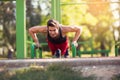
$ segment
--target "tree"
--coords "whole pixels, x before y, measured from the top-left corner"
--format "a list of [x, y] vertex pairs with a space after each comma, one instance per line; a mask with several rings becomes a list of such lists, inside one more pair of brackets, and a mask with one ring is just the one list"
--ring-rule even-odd
[[[62, 23], [67, 24], [75, 24], [83, 26], [83, 30], [82, 35], [80, 39], [81, 40], [79, 41], [84, 40], [84, 41], [90, 38], [91, 37], [92, 37], [94, 42], [93, 45], [94, 43], [94, 48], [99, 49], [111, 49], [112, 46], [114, 42], [113, 34], [111, 30], [111, 26], [113, 23], [113, 21], [112, 12], [108, 10], [110, 10], [110, 2], [101, 0], [74, 0], [74, 2], [71, 1], [73, 0], [62, 0], [62, 10], [61, 8], [62, 12]], [[102, 56], [104, 56], [104, 53], [102, 53]], [[71, 3], [69, 4], [67, 4], [67, 3]], [[64, 3], [65, 3], [66, 3], [65, 5]]]
[[15, 23], [16, 25], [15, 16], [15, 3], [14, 5], [13, 1], [0, 1], [0, 13], [1, 11], [0, 16], [0, 23], [3, 27], [3, 38], [2, 38], [4, 42], [2, 45], [7, 47], [8, 51], [8, 52], [4, 51], [7, 52], [5, 54], [9, 53], [9, 50], [12, 51], [16, 50], [15, 49], [16, 35], [15, 37], [16, 31], [15, 30], [16, 28]]

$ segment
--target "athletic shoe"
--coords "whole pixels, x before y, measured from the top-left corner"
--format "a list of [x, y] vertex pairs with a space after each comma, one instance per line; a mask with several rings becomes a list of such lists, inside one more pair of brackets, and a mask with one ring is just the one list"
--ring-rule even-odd
[[54, 57], [57, 58], [61, 58], [61, 50], [59, 49], [58, 48], [55, 52]]

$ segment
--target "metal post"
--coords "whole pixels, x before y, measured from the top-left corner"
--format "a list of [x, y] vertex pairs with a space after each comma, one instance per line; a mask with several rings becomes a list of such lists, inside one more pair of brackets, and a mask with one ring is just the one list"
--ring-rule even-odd
[[35, 51], [36, 53], [35, 49], [35, 45], [33, 43], [31, 46], [31, 58], [33, 59], [35, 56]]
[[56, 8], [55, 10], [56, 5], [55, 7], [56, 0], [51, 0], [52, 4], [51, 2], [51, 17], [55, 19], [56, 19]]
[[17, 58], [20, 59], [26, 58], [26, 31], [25, 18], [26, 14], [25, 16], [25, 7], [26, 9], [25, 4], [26, 0], [16, 0], [16, 45], [17, 49], [16, 47], [17, 53]]
[[60, 7], [60, 0], [51, 0], [52, 4], [51, 2], [52, 7], [51, 5], [51, 12], [52, 10], [51, 15], [52, 18], [58, 20], [61, 24], [61, 18], [60, 20], [61, 14], [60, 10], [61, 12]]
[[71, 43], [72, 49], [72, 57], [75, 57], [76, 55], [76, 48], [73, 43], [72, 45]]
[[58, 20], [61, 24], [61, 11], [60, 4], [60, 0], [56, 0], [56, 20]]

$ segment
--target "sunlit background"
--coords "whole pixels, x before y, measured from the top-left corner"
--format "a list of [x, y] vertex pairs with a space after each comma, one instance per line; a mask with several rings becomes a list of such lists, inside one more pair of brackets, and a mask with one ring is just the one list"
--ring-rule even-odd
[[[83, 27], [83, 31], [80, 38], [79, 38], [78, 42], [85, 41], [92, 39], [92, 41], [94, 49], [107, 49], [111, 51], [110, 54], [114, 54], [114, 47], [116, 43], [120, 42], [120, 1], [118, 0], [60, 0], [60, 4], [61, 10], [60, 8], [61, 14], [61, 24], [66, 25], [75, 25]], [[10, 52], [14, 54], [14, 58], [16, 55], [16, 1], [0, 1], [0, 54], [1, 58], [5, 57], [6, 58]], [[26, 27], [28, 32], [28, 28], [29, 28], [36, 25], [46, 25], [47, 20], [51, 18], [51, 0], [26, 0]], [[38, 35], [40, 43], [45, 42], [46, 42], [46, 39], [45, 34], [40, 34]], [[83, 45], [79, 45], [79, 47], [78, 48], [82, 50], [84, 46], [87, 50], [88, 49], [92, 46], [86, 46], [87, 44]], [[69, 33], [68, 35], [70, 38], [71, 41], [74, 36], [74, 33]], [[27, 32], [27, 40], [31, 42], [31, 38]], [[49, 52], [49, 50], [46, 45], [44, 49], [44, 50], [48, 52]], [[29, 46], [31, 45], [28, 45], [28, 54], [30, 54], [30, 50]], [[104, 56], [104, 54], [100, 54], [103, 56]], [[119, 52], [120, 54], [120, 50], [119, 48]]]

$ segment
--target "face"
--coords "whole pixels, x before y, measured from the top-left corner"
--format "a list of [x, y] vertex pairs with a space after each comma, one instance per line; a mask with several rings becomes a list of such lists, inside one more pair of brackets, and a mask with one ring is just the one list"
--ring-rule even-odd
[[56, 27], [51, 27], [49, 26], [48, 28], [49, 34], [52, 38], [56, 38], [59, 34], [59, 29]]

